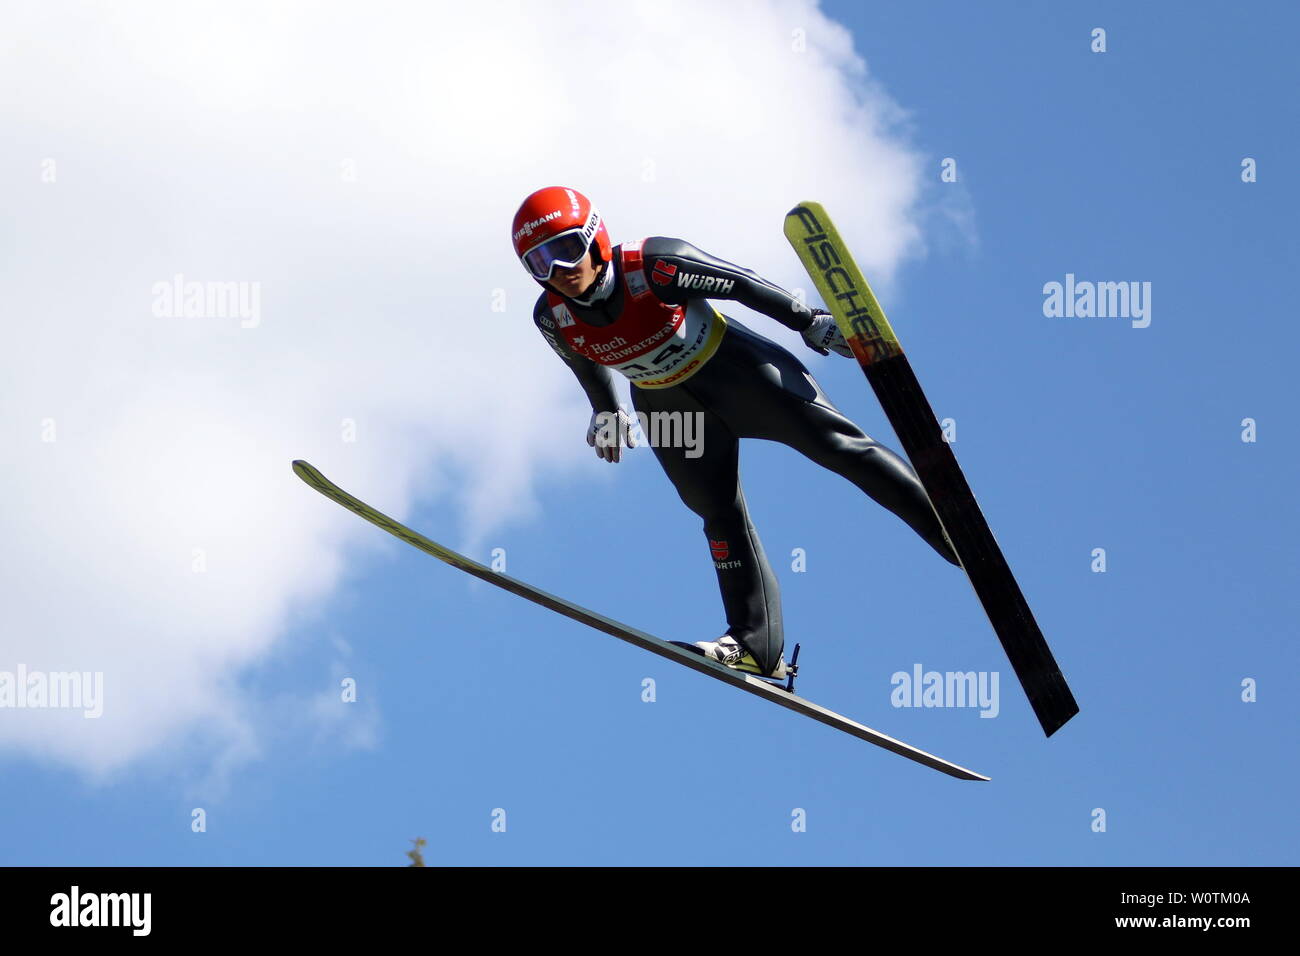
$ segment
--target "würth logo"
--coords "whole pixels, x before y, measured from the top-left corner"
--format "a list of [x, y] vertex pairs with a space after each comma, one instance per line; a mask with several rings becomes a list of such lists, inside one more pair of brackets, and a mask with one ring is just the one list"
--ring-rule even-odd
[[677, 284], [680, 288], [693, 289], [709, 292], [716, 292], [720, 294], [730, 293], [734, 286], [734, 281], [725, 278], [682, 273], [677, 278]]
[[729, 555], [729, 543], [725, 540], [716, 540], [710, 539], [709, 542], [712, 555], [715, 560], [725, 560]]
[[658, 260], [655, 265], [652, 272], [652, 278], [655, 283], [661, 285], [667, 285], [671, 283], [673, 278], [677, 271], [677, 266]]

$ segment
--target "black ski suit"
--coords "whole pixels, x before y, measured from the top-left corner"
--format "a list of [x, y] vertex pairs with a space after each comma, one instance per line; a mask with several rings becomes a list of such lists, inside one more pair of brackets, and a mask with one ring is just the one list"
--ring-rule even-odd
[[[903, 520], [949, 562], [960, 567], [914, 471], [900, 456], [872, 439], [835, 407], [803, 364], [792, 353], [729, 316], [718, 316], [726, 324], [715, 350], [681, 382], [663, 387], [631, 387], [636, 411], [700, 413], [704, 424], [702, 450], [654, 445], [654, 453], [686, 506], [701, 518], [717, 574], [730, 635], [746, 647], [766, 674], [776, 666], [784, 644], [779, 588], [749, 516], [738, 473], [739, 438], [758, 438], [781, 442], [846, 479]], [[640, 244], [645, 270], [655, 281], [636, 283], [636, 290], [651, 289], [658, 302], [683, 305], [694, 299], [730, 298], [801, 333], [812, 322], [812, 311], [788, 293], [747, 270], [711, 256], [682, 240], [651, 236]], [[617, 410], [619, 403], [610, 366], [580, 355], [556, 326], [556, 312], [565, 326], [606, 327], [618, 321], [628, 301], [623, 246], [614, 250], [612, 291], [594, 303], [542, 294], [534, 311], [535, 324], [582, 384], [594, 412]]]

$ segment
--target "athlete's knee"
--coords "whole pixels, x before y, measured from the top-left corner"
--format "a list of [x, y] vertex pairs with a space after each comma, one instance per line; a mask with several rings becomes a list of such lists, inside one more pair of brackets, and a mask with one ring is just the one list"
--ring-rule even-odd
[[710, 540], [719, 539], [726, 540], [735, 539], [740, 540], [746, 536], [747, 527], [746, 516], [738, 510], [728, 510], [714, 513], [702, 517], [702, 529]]
[[677, 487], [677, 492], [683, 504], [706, 524], [713, 522], [729, 520], [739, 512], [734, 495], [728, 496], [701, 488], [685, 488]]
[[883, 491], [890, 486], [913, 481], [914, 476], [909, 466], [888, 448], [862, 434], [855, 435], [839, 433], [827, 436], [824, 446], [818, 457], [825, 466], [860, 485]]
[[724, 525], [728, 526], [737, 525], [743, 527], [748, 519], [741, 497], [732, 490], [732, 494], [696, 494], [689, 496], [683, 495], [683, 501], [701, 520], [706, 529], [711, 526]]

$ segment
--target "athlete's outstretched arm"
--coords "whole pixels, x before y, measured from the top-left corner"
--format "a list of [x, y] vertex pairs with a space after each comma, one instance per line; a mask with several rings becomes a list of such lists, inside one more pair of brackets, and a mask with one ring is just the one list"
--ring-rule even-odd
[[546, 304], [546, 298], [544, 294], [539, 300], [533, 314], [534, 323], [555, 352], [571, 370], [586, 394], [594, 413], [618, 410], [620, 404], [615, 387], [615, 379], [610, 369], [572, 351], [556, 331], [554, 321]]
[[557, 333], [543, 294], [534, 313], [534, 321], [548, 343], [575, 375], [587, 396], [594, 412], [587, 430], [587, 443], [596, 449], [597, 456], [614, 464], [620, 460], [622, 446], [634, 447], [638, 442], [634, 419], [621, 406], [615, 388], [615, 380], [610, 369], [575, 353]]
[[683, 240], [664, 237], [651, 237], [643, 241], [643, 258], [648, 284], [663, 301], [676, 304], [691, 298], [719, 298], [736, 300], [800, 333], [808, 346], [823, 355], [833, 352], [851, 358], [852, 352], [829, 312], [809, 307], [788, 292], [747, 269], [709, 255]]
[[677, 304], [692, 298], [731, 299], [765, 315], [798, 332], [804, 332], [813, 321], [813, 310], [791, 294], [748, 269], [715, 257], [680, 239], [665, 237], [650, 237], [643, 241], [642, 252], [649, 286], [662, 301]]

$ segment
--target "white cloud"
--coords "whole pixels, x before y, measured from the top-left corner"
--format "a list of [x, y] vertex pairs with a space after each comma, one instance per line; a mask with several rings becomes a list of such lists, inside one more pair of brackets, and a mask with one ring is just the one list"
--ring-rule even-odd
[[[214, 764], [257, 752], [254, 703], [238, 677], [269, 652], [297, 602], [324, 600], [357, 547], [378, 547], [377, 537], [338, 509], [325, 508], [289, 471], [298, 456], [400, 515], [417, 498], [450, 494], [467, 517], [461, 540], [533, 513], [532, 486], [542, 470], [588, 467], [583, 397], [528, 319], [536, 289], [510, 254], [509, 221], [521, 197], [541, 184], [574, 184], [596, 198], [617, 241], [654, 233], [680, 236], [790, 286], [801, 284], [797, 264], [780, 233], [782, 215], [797, 200], [817, 198], [833, 209], [871, 275], [885, 279], [918, 244], [919, 158], [896, 138], [900, 110], [871, 83], [847, 33], [805, 2], [728, 3], [233, 4], [27, 5], [7, 9], [0, 72], [6, 206], [0, 250], [6, 341], [0, 356], [3, 479], [0, 666], [105, 672], [105, 717], [33, 711], [0, 711], [0, 747], [101, 775], [200, 736]], [[261, 323], [244, 329], [237, 318], [157, 318], [152, 287], [179, 273], [191, 280], [258, 283]], [[490, 310], [495, 289], [505, 289], [507, 311]], [[355, 422], [357, 442], [340, 441], [344, 420]]]

